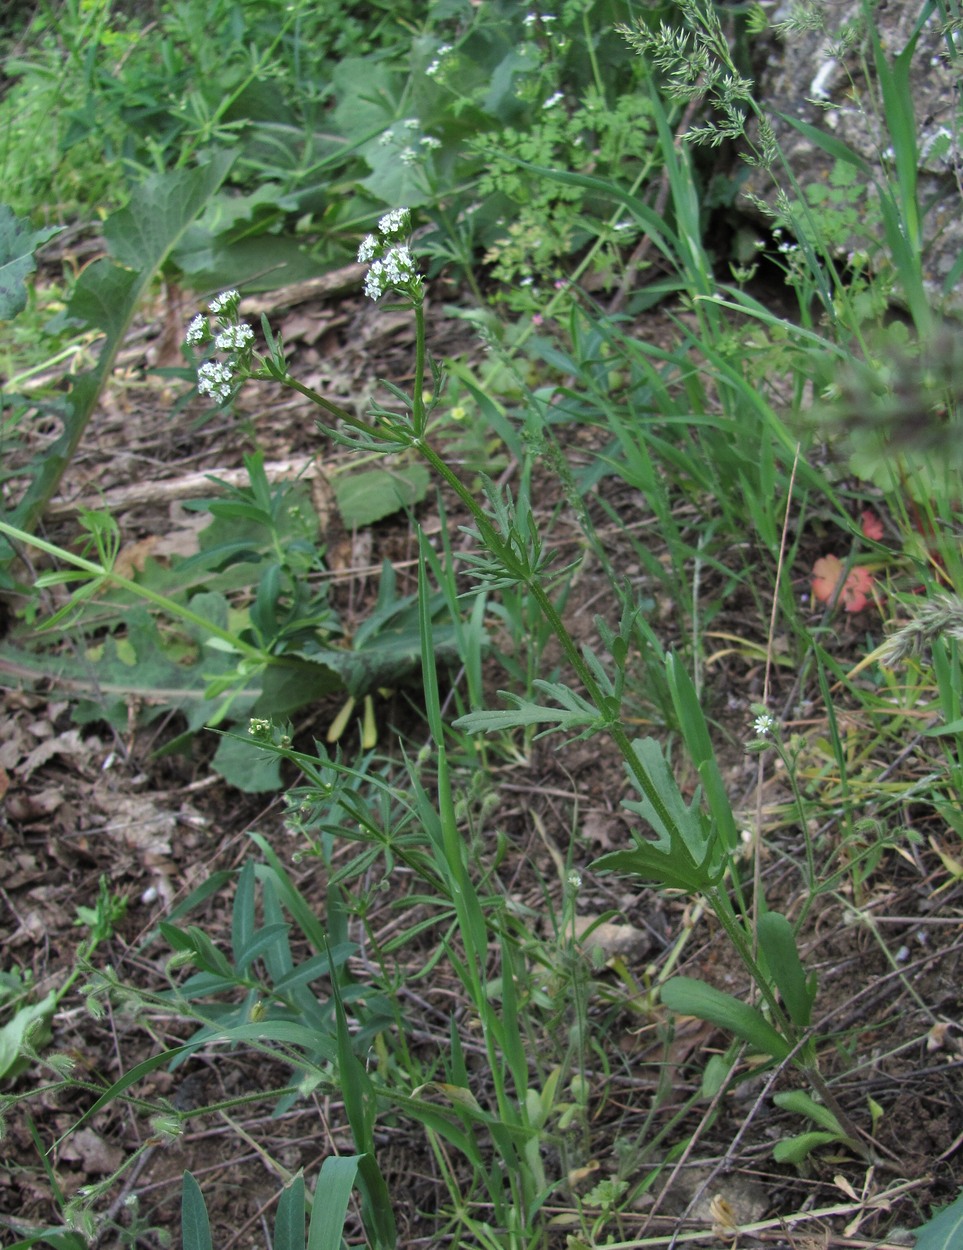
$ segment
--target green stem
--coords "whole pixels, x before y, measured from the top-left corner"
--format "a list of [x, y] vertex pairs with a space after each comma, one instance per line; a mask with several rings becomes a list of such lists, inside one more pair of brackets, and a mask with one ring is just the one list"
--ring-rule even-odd
[[412, 414], [415, 433], [419, 438], [424, 435], [426, 423], [426, 413], [423, 395], [424, 387], [424, 372], [426, 353], [426, 337], [423, 301], [418, 301], [414, 305], [416, 332], [415, 374], [412, 395], [413, 407]]
[[236, 651], [261, 664], [269, 663], [271, 656], [193, 611], [188, 607], [126, 578], [110, 569], [84, 558], [8, 524], [0, 520], [0, 532], [15, 541], [29, 546], [69, 564], [98, 579], [150, 602], [174, 618], [179, 618], [226, 642]]
[[514, 555], [471, 492], [431, 445], [421, 438], [416, 438], [410, 443], [455, 492], [471, 514], [483, 543], [502, 563], [509, 572], [524, 584], [546, 619], [583, 687], [602, 718], [602, 725], [609, 733], [626, 762], [630, 771], [666, 828], [676, 830], [676, 825], [658, 790], [640, 761], [624, 728], [613, 712], [606, 710], [604, 694], [562, 620], [554, 604], [535, 573]]
[[706, 891], [705, 896], [752, 980], [758, 988], [770, 1011], [773, 1024], [786, 1040], [794, 1044], [798, 1040], [797, 1033], [778, 1002], [767, 978], [754, 957], [751, 943], [734, 909], [727, 893], [723, 887], [716, 886]]

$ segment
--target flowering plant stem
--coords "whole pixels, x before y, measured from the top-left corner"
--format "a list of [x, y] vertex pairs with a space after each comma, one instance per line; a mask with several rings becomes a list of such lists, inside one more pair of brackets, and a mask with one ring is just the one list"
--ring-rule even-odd
[[[410, 422], [384, 413], [381, 425], [366, 421], [293, 378], [277, 346], [254, 377], [271, 378], [301, 394], [372, 444], [381, 444], [383, 450], [407, 450], [419, 455], [452, 490], [471, 516], [481, 542], [511, 579], [525, 588], [544, 617], [598, 715], [592, 730], [607, 733], [626, 763], [629, 772], [663, 824], [668, 830], [677, 826], [659, 788], [644, 765], [620, 718], [618, 705], [606, 695], [564, 623], [543, 583], [540, 571], [501, 534], [475, 496], [426, 437], [428, 411], [424, 402], [425, 346], [425, 318], [422, 298], [411, 298], [416, 328], [416, 358]], [[723, 884], [713, 884], [707, 875], [703, 893], [754, 983], [758, 986], [777, 1028], [794, 1044], [799, 1040], [753, 953], [753, 943]]]

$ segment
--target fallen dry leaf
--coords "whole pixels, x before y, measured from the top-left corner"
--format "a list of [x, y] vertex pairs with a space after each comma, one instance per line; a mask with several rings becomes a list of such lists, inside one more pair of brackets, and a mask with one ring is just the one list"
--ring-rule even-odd
[[828, 555], [817, 560], [813, 566], [812, 587], [813, 598], [822, 603], [840, 602], [846, 612], [853, 613], [863, 610], [868, 604], [873, 582], [871, 574], [862, 565], [851, 569], [837, 595], [837, 589], [843, 577], [844, 566], [836, 556]]

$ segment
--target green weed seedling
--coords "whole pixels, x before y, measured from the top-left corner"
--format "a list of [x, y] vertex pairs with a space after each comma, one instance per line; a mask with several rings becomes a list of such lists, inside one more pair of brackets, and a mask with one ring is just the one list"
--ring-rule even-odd
[[817, 1102], [805, 1091], [779, 1091], [772, 1096], [775, 1105], [809, 1120], [817, 1127], [802, 1134], [780, 1140], [773, 1147], [773, 1159], [782, 1163], [803, 1164], [813, 1151], [828, 1145], [840, 1146], [852, 1153], [860, 1155], [865, 1153], [863, 1144], [849, 1136], [834, 1113], [827, 1107]]
[[73, 969], [59, 986], [52, 988], [38, 1001], [37, 990], [29, 974], [16, 969], [0, 974], [0, 1014], [10, 1016], [0, 1029], [0, 1080], [14, 1076], [24, 1071], [31, 1063], [40, 1062], [60, 1077], [70, 1073], [74, 1062], [60, 1053], [47, 1053], [52, 1037], [51, 1024], [59, 1006], [89, 965], [98, 947], [111, 938], [117, 925], [126, 913], [127, 900], [110, 889], [106, 877], [101, 875], [98, 896], [94, 907], [78, 907], [75, 927], [87, 930], [77, 949]]

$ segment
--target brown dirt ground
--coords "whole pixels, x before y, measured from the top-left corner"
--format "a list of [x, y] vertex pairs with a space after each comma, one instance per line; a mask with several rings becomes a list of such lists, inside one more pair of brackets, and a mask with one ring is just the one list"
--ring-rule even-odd
[[[820, 973], [817, 1029], [834, 1035], [821, 1060], [841, 1103], [863, 1124], [870, 1096], [883, 1110], [876, 1137], [884, 1164], [873, 1172], [844, 1152], [824, 1151], [800, 1170], [771, 1162], [771, 1143], [803, 1126], [774, 1106], [769, 1095], [792, 1079], [748, 1080], [714, 1109], [657, 1201], [649, 1194], [607, 1232], [620, 1239], [709, 1228], [706, 1200], [722, 1193], [742, 1223], [809, 1212], [805, 1221], [760, 1231], [758, 1244], [792, 1247], [884, 1245], [963, 1187], [960, 881], [954, 885], [925, 845], [887, 856], [852, 914], [828, 897], [813, 909], [803, 955]], [[168, 950], [153, 934], [170, 906], [214, 871], [236, 869], [249, 853], [248, 830], [263, 832], [289, 860], [293, 850], [280, 798], [240, 795], [209, 771], [213, 744], [200, 734], [189, 755], [153, 756], [177, 723], [164, 720], [121, 734], [102, 724], [72, 725], [68, 699], [54, 688], [7, 692], [2, 742], [9, 781], [0, 816], [3, 970], [29, 968], [41, 992], [64, 981], [76, 955], [75, 908], [93, 905], [102, 875], [129, 900], [127, 916], [95, 958], [130, 985], [161, 991]], [[590, 1070], [591, 1113], [578, 1154], [596, 1179], [619, 1165], [630, 1180], [641, 1178], [667, 1149], [650, 1141], [699, 1083], [706, 1057], [726, 1044], [711, 1027], [682, 1021], [674, 1030], [641, 1000], [644, 981], [691, 925], [678, 969], [738, 991], [745, 988], [710, 918], [627, 882], [593, 876], [586, 865], [624, 837], [622, 768], [596, 746], [547, 739], [497, 766], [491, 784], [497, 795], [485, 828], [504, 832], [509, 850], [497, 873], [510, 898], [540, 914], [562, 891], [552, 854], [575, 832], [575, 861], [585, 877], [579, 908], [594, 915], [610, 909], [644, 936], [625, 961], [626, 981], [605, 967], [591, 970], [589, 1016], [606, 1033], [610, 1070]], [[326, 1154], [353, 1151], [342, 1106], [333, 1098], [311, 1095], [279, 1119], [258, 1092], [285, 1083], [286, 1071], [251, 1049], [195, 1057], [174, 1073], [156, 1070], [137, 1085], [137, 1104], [116, 1101], [52, 1151], [53, 1175], [66, 1196], [110, 1173], [151, 1135], [148, 1109], [166, 1099], [183, 1109], [251, 1094], [250, 1104], [193, 1119], [176, 1143], [155, 1146], [119, 1177], [100, 1209], [125, 1226], [133, 1196], [147, 1227], [178, 1229], [181, 1174], [191, 1169], [206, 1194], [218, 1250], [267, 1245], [280, 1183], [275, 1164], [313, 1179]], [[64, 501], [136, 481], [157, 482], [195, 470], [236, 467], [255, 438], [269, 460], [317, 450], [312, 413], [266, 391], [245, 393], [246, 422], [218, 418], [198, 425], [196, 408], [171, 415], [170, 396], [141, 373], [148, 349], [113, 386], [63, 487]], [[336, 304], [299, 306], [284, 317], [285, 340], [299, 345], [302, 377], [329, 375], [336, 395], [366, 393], [377, 373], [405, 386], [412, 345], [408, 320], [351, 298]], [[11, 1113], [0, 1171], [0, 1212], [37, 1226], [58, 1220], [51, 1189], [31, 1140], [27, 1111], [45, 1147], [62, 1137], [90, 1103], [90, 1097], [43, 1088], [49, 1076], [32, 1067], [5, 1092], [34, 1094]], [[93, 1019], [75, 988], [55, 1016], [53, 1047], [74, 1057], [83, 1078], [107, 1083], [193, 1030], [158, 1010], [114, 1003], [104, 1019]], [[399, 1245], [444, 1245], [434, 1214], [447, 1200], [436, 1162], [420, 1129], [386, 1113], [378, 1131], [379, 1162], [397, 1201]], [[761, 667], [733, 652], [706, 671], [706, 705], [723, 732], [729, 790], [747, 815], [755, 804], [756, 760], [741, 752], [751, 703], [761, 696]], [[414, 555], [407, 525], [396, 518], [361, 537], [329, 531], [331, 565], [353, 570], [338, 582], [339, 607], [363, 619], [384, 556], [396, 562], [403, 589], [413, 589]], [[445, 1045], [455, 986], [440, 973], [429, 986], [413, 981], [405, 1000], [414, 1046], [427, 1057]], [[792, 909], [798, 834], [787, 819], [763, 862], [768, 894]], [[589, 638], [610, 597], [600, 569], [584, 568], [567, 607], [576, 632]], [[147, 503], [118, 516], [126, 545], [155, 544], [180, 524], [183, 514]], [[737, 591], [719, 607], [713, 627], [764, 643], [766, 623]], [[471, 329], [434, 309], [431, 341], [437, 356], [479, 355]], [[231, 892], [227, 888], [194, 917], [217, 942], [229, 946]], [[831, 644], [841, 661], [858, 657], [875, 622], [842, 622]], [[290, 869], [322, 915], [326, 887], [317, 859], [306, 858]], [[633, 575], [634, 558], [594, 500], [589, 502], [616, 566]], [[321, 736], [338, 703], [334, 701], [298, 718], [298, 742]], [[428, 733], [400, 696], [381, 713], [421, 742]], [[639, 500], [608, 479], [606, 500], [619, 514], [643, 517]], [[653, 619], [667, 646], [676, 641], [673, 605], [655, 604]], [[785, 788], [770, 768], [761, 794], [767, 813], [784, 800]], [[555, 546], [578, 543], [576, 525], [563, 509], [552, 532]], [[375, 931], [397, 923], [390, 891], [368, 919]], [[683, 1118], [669, 1143], [695, 1131], [708, 1106], [703, 1101]], [[407, 953], [414, 974], [434, 948], [432, 932]], [[68, 516], [52, 525], [51, 537], [69, 543], [76, 530]], [[778, 676], [774, 704], [792, 697], [792, 670]], [[639, 333], [671, 335], [669, 323], [653, 313]], [[593, 431], [568, 432], [573, 455], [592, 445]], [[428, 529], [439, 522], [429, 501], [419, 516]], [[106, 1226], [100, 1245], [122, 1244], [119, 1231]], [[546, 480], [546, 515], [559, 494]], [[658, 717], [640, 703], [640, 725]], [[830, 843], [835, 831], [824, 826], [815, 836]], [[492, 688], [506, 681], [492, 664]], [[160, 1244], [149, 1230], [136, 1244]], [[572, 1207], [560, 1193], [557, 1215]]]

